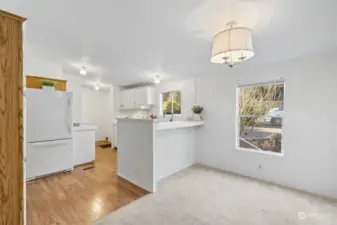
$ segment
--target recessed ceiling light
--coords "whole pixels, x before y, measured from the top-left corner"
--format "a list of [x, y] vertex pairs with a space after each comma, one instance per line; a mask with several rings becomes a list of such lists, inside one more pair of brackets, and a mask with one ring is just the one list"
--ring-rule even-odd
[[96, 86], [95, 84], [95, 90], [97, 90], [97, 92], [100, 88], [101, 87], [97, 84]]
[[84, 76], [87, 74], [87, 70], [86, 66], [83, 65], [80, 70], [80, 74]]

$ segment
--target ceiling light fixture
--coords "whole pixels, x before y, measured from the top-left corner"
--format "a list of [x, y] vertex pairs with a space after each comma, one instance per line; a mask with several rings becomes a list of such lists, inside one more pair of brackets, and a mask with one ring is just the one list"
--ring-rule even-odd
[[87, 74], [87, 67], [84, 65], [83, 65], [80, 70], [80, 74], [84, 76]]
[[251, 58], [254, 56], [254, 51], [252, 41], [252, 33], [250, 29], [245, 27], [236, 27], [237, 25], [236, 21], [232, 21], [226, 24], [229, 28], [229, 29], [222, 31], [214, 36], [213, 41], [213, 45], [211, 61], [213, 63], [222, 64], [226, 64], [230, 67], [234, 67], [233, 66]]
[[159, 84], [161, 80], [160, 81], [160, 76], [158, 75], [157, 74], [154, 78], [154, 82], [155, 84]]
[[97, 84], [96, 86], [95, 84], [95, 90], [97, 90], [97, 92], [100, 88], [101, 87]]

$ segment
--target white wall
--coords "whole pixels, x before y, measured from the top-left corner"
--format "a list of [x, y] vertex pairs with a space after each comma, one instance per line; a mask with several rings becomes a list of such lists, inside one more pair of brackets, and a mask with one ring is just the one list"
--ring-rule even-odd
[[154, 124], [152, 120], [140, 120], [120, 119], [118, 122], [118, 138], [117, 171], [118, 175], [146, 190], [152, 192], [156, 191], [155, 173], [154, 170], [155, 166], [154, 157], [155, 139]]
[[65, 73], [62, 68], [61, 64], [50, 61], [45, 58], [28, 45], [30, 44], [25, 43], [23, 54], [24, 55], [23, 70], [24, 77], [27, 75], [38, 76], [57, 79], [62, 79], [67, 80], [67, 91], [73, 92], [73, 122], [79, 122], [82, 120], [81, 109], [81, 91], [82, 87], [81, 87], [84, 82], [84, 78], [74, 75]]
[[96, 135], [96, 140], [103, 140], [107, 135], [112, 141], [112, 133], [113, 109], [114, 105], [113, 100], [113, 92], [107, 93], [99, 92], [88, 89], [81, 86], [85, 83], [85, 78], [78, 75], [70, 74], [64, 71], [62, 65], [45, 58], [34, 49], [27, 43], [25, 43], [24, 54], [24, 79], [26, 75], [40, 76], [43, 77], [67, 80], [67, 91], [73, 92], [73, 122], [86, 122], [94, 124], [98, 126], [98, 129]]
[[111, 141], [113, 137], [113, 92], [101, 92], [97, 91], [87, 88], [82, 88], [81, 96], [82, 102], [82, 122], [87, 123], [91, 123], [97, 125], [96, 140], [104, 140], [107, 136]]
[[[287, 186], [325, 195], [337, 197], [337, 145], [336, 141], [337, 83], [337, 55], [330, 53], [308, 58], [303, 58], [275, 64], [262, 68], [251, 69], [245, 71], [235, 68], [229, 72], [219, 75], [209, 75], [197, 79], [197, 101], [205, 107], [205, 126], [198, 131], [197, 156], [198, 162], [211, 166], [256, 178], [273, 182]], [[285, 102], [283, 128], [283, 136], [284, 156], [277, 156], [240, 151], [235, 149], [235, 142], [236, 138], [235, 131], [236, 84], [240, 84], [274, 80], [281, 77], [285, 78]], [[263, 166], [260, 170], [259, 165]]]
[[175, 129], [161, 130], [155, 130], [155, 177], [156, 181], [158, 181], [184, 169], [194, 164], [196, 157], [196, 136], [198, 127], [192, 127], [188, 128]]

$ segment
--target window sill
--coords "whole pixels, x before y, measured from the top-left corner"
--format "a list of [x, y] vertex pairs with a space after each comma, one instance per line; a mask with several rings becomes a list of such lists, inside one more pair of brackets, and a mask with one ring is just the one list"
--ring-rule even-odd
[[275, 156], [279, 156], [283, 157], [284, 156], [284, 152], [282, 149], [281, 153], [279, 153], [267, 151], [251, 150], [253, 149], [244, 148], [236, 147], [236, 150], [247, 152], [256, 153], [262, 154]]
[[[174, 117], [180, 117], [183, 115], [181, 114], [173, 114]], [[169, 117], [173, 116], [171, 114], [167, 114], [165, 117]], [[164, 117], [165, 116], [164, 115], [160, 115], [160, 117]]]

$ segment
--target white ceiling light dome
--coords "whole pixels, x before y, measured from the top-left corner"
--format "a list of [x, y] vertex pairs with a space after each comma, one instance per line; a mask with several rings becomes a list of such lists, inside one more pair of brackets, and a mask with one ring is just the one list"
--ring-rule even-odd
[[154, 82], [155, 84], [159, 84], [161, 80], [159, 75], [156, 75], [154, 78]]
[[87, 67], [84, 65], [83, 65], [80, 70], [80, 74], [84, 76], [87, 74]]
[[232, 67], [236, 64], [240, 63], [253, 57], [254, 56], [254, 52], [252, 40], [252, 33], [250, 29], [245, 27], [234, 27], [238, 23], [232, 21], [227, 24], [230, 28], [226, 30], [222, 31], [214, 36], [213, 40], [213, 44], [211, 62], [219, 64], [226, 64]]

